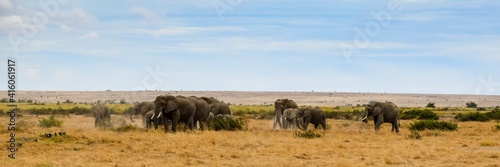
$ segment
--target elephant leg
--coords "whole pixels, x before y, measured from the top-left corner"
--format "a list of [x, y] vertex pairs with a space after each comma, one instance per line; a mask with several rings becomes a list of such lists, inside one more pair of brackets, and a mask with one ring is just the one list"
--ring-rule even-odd
[[314, 124], [314, 129], [318, 129], [317, 128], [319, 124]]
[[142, 121], [143, 127], [146, 127], [147, 125], [147, 119], [149, 119], [145, 117], [147, 116], [142, 116]]
[[322, 124], [323, 129], [326, 130], [326, 122], [325, 120]]
[[383, 116], [380, 115], [378, 116], [377, 117], [375, 126], [375, 130], [378, 131], [380, 130], [380, 125], [383, 123], [384, 119], [383, 121]]

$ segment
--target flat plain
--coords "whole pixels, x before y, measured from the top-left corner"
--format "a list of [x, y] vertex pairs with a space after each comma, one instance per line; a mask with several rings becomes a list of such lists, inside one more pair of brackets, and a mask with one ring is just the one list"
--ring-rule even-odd
[[[247, 119], [248, 127], [246, 131], [195, 131], [172, 133], [165, 133], [160, 130], [146, 130], [138, 127], [124, 132], [94, 128], [93, 117], [77, 115], [57, 115], [56, 119], [63, 120], [63, 125], [59, 128], [42, 128], [38, 126], [39, 120], [48, 116], [25, 115], [16, 120], [17, 124], [22, 124], [16, 133], [17, 139], [22, 145], [18, 147], [15, 160], [9, 159], [7, 149], [3, 150], [0, 160], [0, 166], [500, 166], [500, 132], [494, 129], [496, 122], [455, 122], [459, 127], [458, 131], [432, 131], [428, 130], [420, 132], [422, 139], [409, 138], [411, 132], [407, 129], [412, 120], [402, 120], [400, 134], [390, 132], [391, 124], [384, 124], [378, 132], [374, 131], [372, 121], [367, 124], [360, 121], [328, 119], [329, 130], [314, 130], [324, 137], [311, 139], [295, 137], [293, 130], [272, 130], [272, 120]], [[362, 104], [370, 100], [393, 101], [399, 106], [410, 107], [423, 107], [429, 101], [435, 102], [437, 106], [462, 107], [468, 101], [474, 101], [480, 106], [497, 106], [500, 102], [500, 96], [448, 95], [381, 94], [355, 93], [265, 92], [193, 92], [177, 92], [182, 95], [213, 96], [233, 104], [252, 105], [268, 105], [278, 98], [288, 98], [296, 100], [299, 105], [328, 106]], [[144, 100], [153, 100], [156, 95], [176, 92], [112, 92], [22, 92], [17, 96], [42, 102], [53, 103], [69, 100], [76, 102], [93, 102], [100, 100], [124, 99], [129, 102]], [[128, 119], [121, 115], [112, 115], [113, 122], [129, 124]], [[65, 136], [46, 138], [39, 136], [47, 133], [51, 133], [65, 131]], [[5, 125], [0, 132], [3, 141], [8, 140], [9, 133]], [[6, 116], [1, 116], [0, 121], [6, 123], [10, 119]], [[8, 143], [3, 143], [3, 148], [8, 148]], [[135, 122], [140, 122], [138, 117]]]

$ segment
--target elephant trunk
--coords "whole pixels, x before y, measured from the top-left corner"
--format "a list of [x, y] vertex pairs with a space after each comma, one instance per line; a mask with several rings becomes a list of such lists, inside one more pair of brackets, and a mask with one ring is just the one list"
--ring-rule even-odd
[[366, 123], [367, 123], [368, 112], [369, 111], [365, 109], [365, 110], [362, 116], [361, 115], [362, 119], [361, 120]]
[[151, 120], [153, 120], [155, 129], [157, 129], [158, 128], [159, 120], [158, 118], [160, 117], [162, 112], [161, 113], [161, 108], [159, 107], [155, 107], [155, 111], [151, 117]]

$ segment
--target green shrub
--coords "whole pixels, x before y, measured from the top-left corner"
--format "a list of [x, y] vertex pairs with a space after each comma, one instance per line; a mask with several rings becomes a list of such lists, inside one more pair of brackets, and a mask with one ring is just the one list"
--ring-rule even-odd
[[468, 113], [461, 113], [457, 114], [454, 118], [459, 121], [476, 121], [485, 122], [490, 120], [490, 117], [485, 113], [480, 113], [478, 112], [474, 113], [470, 112]]
[[312, 130], [309, 130], [305, 131], [295, 131], [294, 133], [294, 137], [301, 138], [305, 138], [309, 139], [320, 138], [324, 136], [324, 134], [317, 133]]
[[217, 131], [221, 131], [223, 130], [230, 131], [245, 130], [247, 129], [247, 125], [246, 121], [241, 118], [237, 119], [233, 119], [220, 117], [216, 117], [212, 119], [211, 119], [208, 125], [209, 129]]
[[420, 120], [438, 120], [439, 118], [439, 116], [430, 110], [429, 109], [421, 110], [415, 109], [411, 109], [413, 110], [407, 111], [402, 113], [400, 119], [408, 120], [410, 119], [414, 119], [418, 118]]
[[430, 102], [425, 106], [428, 108], [436, 108], [435, 105], [435, 103], [431, 102]]
[[486, 113], [487, 116], [492, 119], [496, 120], [500, 120], [500, 107], [499, 106], [495, 107], [491, 112]]
[[76, 106], [74, 107], [70, 109], [69, 109], [68, 113], [74, 114], [77, 115], [90, 115], [91, 113], [91, 109], [82, 107], [78, 107]]
[[443, 121], [427, 120], [421, 120], [410, 124], [409, 129], [412, 130], [416, 130], [421, 131], [426, 129], [431, 130], [441, 130], [454, 131], [458, 129], [458, 125], [455, 123], [447, 122]]
[[474, 102], [471, 101], [466, 103], [467, 108], [477, 108], [477, 104]]
[[61, 127], [61, 126], [63, 123], [63, 121], [55, 119], [55, 117], [53, 116], [51, 116], [47, 119], [43, 118], [42, 120], [39, 120], [39, 126], [43, 128], [57, 127]]

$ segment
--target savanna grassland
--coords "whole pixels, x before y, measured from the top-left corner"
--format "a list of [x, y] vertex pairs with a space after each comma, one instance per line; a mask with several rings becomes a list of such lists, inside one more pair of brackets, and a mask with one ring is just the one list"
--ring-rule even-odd
[[[16, 138], [22, 145], [18, 147], [15, 160], [9, 159], [7, 149], [3, 150], [0, 159], [0, 166], [500, 166], [500, 129], [497, 121], [477, 122], [458, 122], [452, 119], [445, 120], [458, 124], [458, 131], [435, 131], [427, 130], [418, 132], [421, 138], [416, 140], [408, 128], [415, 120], [401, 120], [400, 134], [391, 133], [391, 124], [383, 124], [379, 132], [374, 131], [372, 120], [366, 124], [357, 120], [355, 115], [348, 120], [342, 114], [336, 119], [327, 119], [328, 129], [313, 131], [323, 137], [310, 139], [295, 136], [293, 130], [272, 130], [272, 112], [273, 108], [270, 104], [246, 105], [233, 102], [232, 99], [222, 99], [233, 104], [231, 108], [234, 114], [246, 120], [247, 128], [243, 131], [191, 131], [165, 134], [162, 130], [147, 130], [134, 126], [141, 122], [139, 117], [133, 125], [124, 114], [132, 104], [107, 104], [115, 113], [112, 117], [113, 129], [94, 129], [94, 118], [88, 115], [56, 114], [54, 118], [63, 122], [61, 127], [43, 128], [39, 126], [40, 120], [49, 118], [46, 114], [37, 115], [29, 114], [29, 109], [46, 108], [64, 111], [75, 107], [90, 108], [90, 101], [64, 103], [65, 96], [61, 97], [61, 103], [47, 102], [38, 105], [19, 103], [19, 110], [25, 112], [16, 121], [17, 127]], [[459, 113], [476, 112], [476, 110], [453, 105], [446, 107], [436, 102], [437, 108], [431, 109], [443, 118], [450, 118]], [[338, 112], [352, 113], [362, 111], [363, 107], [355, 107], [320, 105], [327, 114]], [[65, 131], [67, 135], [48, 138], [40, 136], [46, 133], [51, 133]], [[0, 130], [2, 140], [8, 140], [9, 132], [6, 127]], [[414, 106], [399, 105], [401, 111], [412, 110]], [[4, 114], [0, 117], [0, 122], [8, 123], [9, 117]], [[488, 101], [497, 97], [474, 97], [470, 99], [484, 99]], [[303, 103], [298, 102], [299, 105], [315, 106], [317, 102]], [[5, 103], [0, 110], [7, 111]], [[399, 100], [412, 102], [411, 98]], [[8, 143], [4, 142], [3, 148], [8, 148]], [[482, 105], [481, 101], [475, 100], [478, 104]]]

